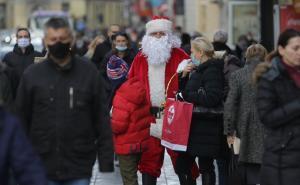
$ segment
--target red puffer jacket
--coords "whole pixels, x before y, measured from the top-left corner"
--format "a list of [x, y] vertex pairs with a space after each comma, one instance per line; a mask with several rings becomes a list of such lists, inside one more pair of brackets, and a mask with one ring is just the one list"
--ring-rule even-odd
[[142, 152], [146, 150], [147, 146], [147, 141], [150, 137], [150, 123], [153, 119], [150, 112], [150, 106], [147, 102], [146, 95], [146, 91], [141, 82], [137, 78], [133, 78], [128, 80], [123, 84], [120, 87], [116, 92], [113, 101], [112, 117], [111, 122], [112, 126], [112, 130], [114, 134], [114, 138], [115, 154], [129, 154]]

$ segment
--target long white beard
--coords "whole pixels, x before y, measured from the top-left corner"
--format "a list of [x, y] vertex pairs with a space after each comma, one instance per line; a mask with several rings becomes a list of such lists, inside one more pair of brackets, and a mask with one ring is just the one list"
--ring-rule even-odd
[[150, 89], [150, 98], [152, 106], [156, 106], [160, 107], [165, 101], [165, 73], [166, 65], [171, 56], [171, 52], [172, 48], [180, 47], [180, 41], [178, 37], [171, 35], [167, 34], [167, 35], [159, 39], [146, 35], [144, 37], [142, 41], [142, 51], [145, 56], [146, 54], [148, 65], [148, 77]]
[[152, 65], [158, 65], [162, 64], [167, 63], [171, 56], [171, 52], [172, 48], [180, 47], [181, 42], [179, 38], [173, 35], [167, 34], [167, 35], [160, 38], [159, 39], [152, 36], [146, 35], [145, 35], [142, 40], [142, 51], [144, 55], [146, 55], [148, 63]]

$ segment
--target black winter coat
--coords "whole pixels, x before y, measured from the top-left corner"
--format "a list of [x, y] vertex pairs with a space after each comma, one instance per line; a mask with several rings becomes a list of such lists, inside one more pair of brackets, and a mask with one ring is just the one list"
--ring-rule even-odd
[[105, 57], [106, 54], [110, 51], [111, 51], [112, 47], [112, 44], [109, 39], [107, 39], [102, 43], [101, 43], [96, 46], [94, 54], [91, 59], [94, 64], [96, 65], [97, 69], [99, 69], [101, 64], [101, 63]]
[[[179, 81], [180, 85], [180, 89], [184, 89], [182, 93], [184, 100], [193, 103], [195, 107], [199, 107], [201, 110], [201, 107], [210, 108], [222, 107], [223, 103], [223, 89], [224, 85], [223, 66], [223, 60], [212, 59], [202, 64], [191, 74], [190, 78], [187, 82], [186, 79], [182, 79]], [[224, 137], [223, 136], [223, 114], [205, 113], [194, 112], [192, 118], [189, 140], [188, 145], [187, 152], [194, 156], [198, 156], [205, 157], [214, 158], [219, 156], [221, 151]]]
[[62, 68], [57, 66], [51, 59], [47, 59], [41, 63], [35, 64], [31, 66], [25, 71], [19, 87], [16, 101], [26, 129], [34, 147], [40, 155], [46, 167], [49, 178], [53, 180], [61, 180], [91, 177], [92, 169], [94, 163], [96, 159], [96, 154], [98, 153], [99, 166], [101, 171], [113, 171], [113, 146], [111, 129], [108, 120], [108, 111], [102, 107], [105, 103], [103, 93], [103, 88], [100, 83], [101, 78], [97, 70], [92, 63], [85, 61], [79, 57], [73, 57], [70, 63]]
[[25, 53], [22, 53], [21, 48], [16, 44], [14, 47], [13, 51], [8, 53], [4, 56], [3, 61], [8, 67], [12, 69], [13, 74], [10, 78], [12, 84], [13, 96], [15, 99], [17, 89], [21, 78], [23, 73], [28, 66], [34, 63], [34, 58], [37, 57], [42, 57], [43, 55], [42, 53], [35, 51], [33, 45], [30, 45], [26, 48]]
[[295, 83], [290, 77], [282, 63], [280, 58], [273, 59], [271, 69], [264, 74], [258, 84], [257, 105], [260, 118], [266, 129], [266, 134], [264, 146], [265, 152], [263, 156], [263, 162], [261, 171], [262, 175], [261, 185], [288, 185], [300, 183], [300, 90]]

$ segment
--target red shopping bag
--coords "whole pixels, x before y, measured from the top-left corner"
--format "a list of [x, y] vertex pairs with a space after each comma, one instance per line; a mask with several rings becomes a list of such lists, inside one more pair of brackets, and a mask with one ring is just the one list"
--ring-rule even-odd
[[172, 150], [179, 151], [186, 151], [187, 147], [190, 129], [192, 115], [193, 109], [193, 104], [185, 102], [176, 101], [175, 99], [168, 98], [166, 102], [164, 113], [164, 118], [163, 122], [162, 133], [161, 144], [166, 147]]

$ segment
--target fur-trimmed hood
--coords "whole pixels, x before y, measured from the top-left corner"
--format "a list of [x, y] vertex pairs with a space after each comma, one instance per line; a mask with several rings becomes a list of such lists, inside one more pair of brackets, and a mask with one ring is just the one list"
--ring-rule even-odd
[[214, 57], [212, 58], [218, 59], [222, 59], [226, 56], [227, 52], [225, 50], [223, 51], [215, 51], [214, 53]]
[[279, 68], [281, 68], [280, 63], [280, 58], [277, 57], [271, 60], [273, 61], [270, 62], [263, 62], [257, 65], [252, 75], [252, 79], [255, 85], [256, 84], [257, 84], [260, 78], [265, 75], [267, 74], [267, 72], [271, 71], [270, 73], [272, 74], [269, 74], [273, 76], [277, 76], [281, 73], [280, 72]]

